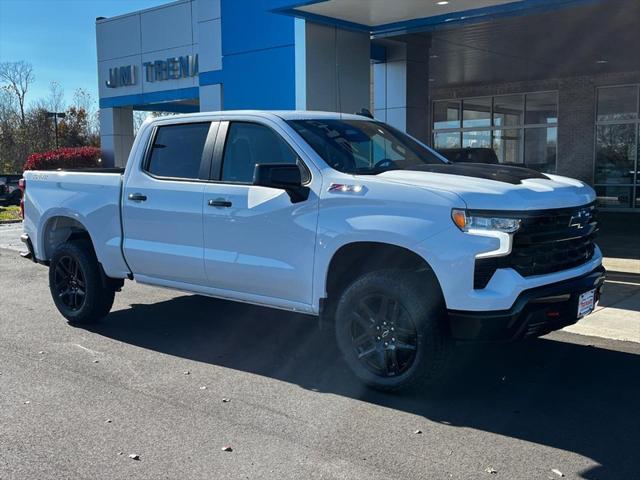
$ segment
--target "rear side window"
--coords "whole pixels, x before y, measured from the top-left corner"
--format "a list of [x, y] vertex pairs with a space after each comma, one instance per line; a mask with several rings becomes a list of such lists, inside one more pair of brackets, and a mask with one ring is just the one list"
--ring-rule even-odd
[[161, 177], [192, 179], [197, 179], [199, 175], [203, 152], [210, 126], [210, 123], [194, 123], [177, 125], [163, 126], [158, 128], [146, 170], [153, 175]]
[[222, 181], [237, 183], [253, 183], [255, 164], [278, 163], [297, 163], [298, 156], [282, 137], [270, 128], [259, 124], [239, 122], [232, 122], [228, 131], [222, 166]]

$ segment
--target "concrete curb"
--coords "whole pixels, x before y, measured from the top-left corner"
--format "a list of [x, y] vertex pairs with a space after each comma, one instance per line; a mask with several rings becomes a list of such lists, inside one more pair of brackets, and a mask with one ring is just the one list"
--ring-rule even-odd
[[7, 224], [11, 224], [22, 223], [23, 220], [21, 219], [17, 219], [13, 220], [0, 220], [0, 225]]

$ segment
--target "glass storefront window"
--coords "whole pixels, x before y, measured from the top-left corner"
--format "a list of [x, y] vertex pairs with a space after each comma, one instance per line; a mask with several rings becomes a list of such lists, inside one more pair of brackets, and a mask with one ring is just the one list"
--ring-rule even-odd
[[434, 103], [433, 111], [434, 123], [434, 129], [456, 128], [460, 128], [460, 101], [439, 101]]
[[522, 141], [521, 129], [505, 129], [503, 130], [495, 130], [494, 132], [493, 147], [500, 163], [507, 164], [522, 164], [523, 160], [522, 155]]
[[616, 125], [599, 125], [596, 129], [596, 150], [595, 173], [595, 183], [618, 184], [625, 184], [632, 185], [634, 181], [634, 172], [636, 160], [636, 124], [618, 124]]
[[604, 207], [625, 208], [640, 208], [640, 116], [639, 107], [640, 85], [623, 85], [597, 88], [594, 179], [599, 204]]
[[636, 186], [637, 184], [636, 191], [636, 206], [640, 208], [640, 201], [637, 200], [640, 198], [640, 123], [638, 123], [638, 127], [636, 139], [636, 163], [635, 170]]
[[542, 172], [549, 173], [554, 173], [555, 169], [557, 149], [557, 127], [552, 127], [548, 128], [543, 127], [539, 128], [527, 128], [525, 131], [525, 136], [524, 159], [526, 167]]
[[497, 127], [502, 127], [519, 126], [523, 124], [523, 115], [524, 99], [523, 95], [519, 94], [517, 95], [506, 95], [494, 97], [494, 108], [493, 113], [494, 125]]
[[638, 86], [634, 86], [607, 87], [598, 89], [597, 102], [597, 121], [615, 121], [638, 118]]
[[434, 137], [435, 140], [434, 145], [437, 150], [443, 149], [460, 148], [460, 137], [461, 137], [459, 132], [444, 132], [442, 133], [436, 133]]
[[598, 203], [601, 207], [612, 208], [629, 208], [632, 206], [633, 194], [633, 187], [617, 186], [596, 186], [595, 189]]
[[544, 172], [552, 173], [556, 171], [557, 140], [558, 92], [546, 92], [524, 93], [435, 101], [433, 105], [433, 140], [436, 149], [455, 148], [491, 148], [495, 151], [500, 163], [526, 166]]
[[491, 130], [484, 130], [482, 131], [464, 131], [462, 134], [462, 147], [465, 148], [469, 147], [478, 148], [491, 148]]
[[474, 98], [464, 99], [462, 103], [463, 109], [463, 128], [472, 128], [491, 127], [492, 97], [484, 97], [482, 98]]
[[541, 124], [550, 124], [557, 123], [558, 109], [558, 97], [557, 92], [541, 92], [537, 93], [530, 93], [526, 94], [526, 104], [525, 123], [530, 125]]

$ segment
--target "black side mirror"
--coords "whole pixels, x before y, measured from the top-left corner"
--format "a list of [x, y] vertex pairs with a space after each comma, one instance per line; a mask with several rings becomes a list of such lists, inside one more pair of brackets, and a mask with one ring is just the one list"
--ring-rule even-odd
[[306, 200], [309, 195], [309, 188], [302, 185], [302, 177], [299, 165], [289, 163], [283, 164], [273, 164], [255, 164], [253, 185], [281, 189], [285, 190], [289, 195], [293, 203], [297, 203]]

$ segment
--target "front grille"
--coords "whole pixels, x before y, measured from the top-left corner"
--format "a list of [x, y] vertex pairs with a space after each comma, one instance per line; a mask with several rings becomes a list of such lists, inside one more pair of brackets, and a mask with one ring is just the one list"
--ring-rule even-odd
[[594, 241], [598, 231], [598, 215], [594, 203], [578, 207], [530, 212], [492, 212], [497, 216], [521, 218], [521, 228], [514, 234], [511, 254], [507, 256], [475, 260], [474, 289], [484, 289], [498, 268], [512, 268], [524, 277], [547, 274], [573, 268], [583, 264], [592, 258], [595, 248]]

